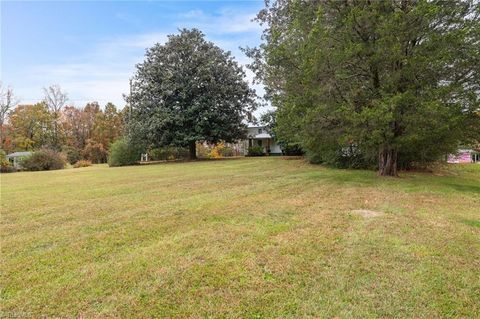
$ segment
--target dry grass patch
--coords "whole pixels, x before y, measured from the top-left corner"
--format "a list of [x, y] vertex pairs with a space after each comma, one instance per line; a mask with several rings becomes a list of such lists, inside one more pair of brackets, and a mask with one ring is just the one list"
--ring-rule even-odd
[[377, 217], [383, 215], [383, 212], [371, 210], [363, 209], [359, 209], [355, 210], [353, 210], [350, 212], [361, 217], [368, 218]]

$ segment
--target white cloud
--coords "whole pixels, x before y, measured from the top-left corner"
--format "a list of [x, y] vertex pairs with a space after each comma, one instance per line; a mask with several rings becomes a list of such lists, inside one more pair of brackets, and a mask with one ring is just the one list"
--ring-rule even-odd
[[241, 12], [231, 9], [225, 8], [213, 14], [207, 14], [200, 10], [192, 10], [184, 14], [180, 14], [178, 24], [187, 27], [196, 27], [210, 34], [220, 34], [243, 33], [247, 32], [260, 33], [262, 28], [258, 25], [259, 24], [251, 20], [256, 17], [256, 12]]
[[[254, 45], [258, 43], [260, 36], [260, 28], [254, 23], [250, 21], [256, 13], [242, 12], [236, 12], [232, 10], [225, 9], [212, 15], [208, 15], [200, 10], [193, 10], [179, 16], [179, 21], [167, 29], [137, 34], [124, 35], [103, 39], [91, 45], [91, 49], [79, 55], [51, 64], [40, 64], [28, 69], [28, 73], [21, 75], [25, 80], [25, 85], [16, 85], [16, 92], [22, 99], [22, 103], [32, 103], [42, 99], [41, 87], [53, 84], [58, 84], [67, 92], [72, 104], [80, 106], [90, 101], [98, 101], [102, 106], [110, 101], [122, 108], [125, 103], [123, 97], [129, 91], [129, 78], [135, 73], [135, 65], [143, 60], [146, 48], [153, 46], [157, 42], [164, 43], [167, 38], [167, 34], [172, 33], [179, 27], [196, 27], [204, 31], [208, 39], [224, 49], [229, 50], [239, 63], [244, 65], [249, 62], [248, 58], [240, 51], [239, 46]], [[254, 75], [251, 71], [246, 70], [247, 78], [251, 84]], [[262, 86], [255, 85], [258, 94], [263, 94]]]
[[204, 14], [202, 10], [196, 9], [195, 10], [191, 10], [185, 13], [180, 14], [179, 16], [186, 18], [193, 18], [204, 17]]
[[[135, 65], [143, 60], [145, 49], [152, 46], [158, 42], [165, 42], [167, 33], [159, 32], [151, 32], [142, 34], [117, 37], [102, 40], [92, 46], [91, 50], [78, 56], [71, 57], [66, 60], [51, 64], [40, 64], [29, 68], [27, 73], [22, 76], [30, 83], [28, 87], [17, 86], [17, 91], [23, 103], [33, 103], [42, 99], [41, 87], [53, 84], [59, 84], [68, 94], [70, 103], [79, 106], [83, 105], [90, 101], [97, 101], [101, 104], [105, 104], [110, 101], [121, 107], [125, 104], [123, 94], [128, 93], [129, 79], [134, 73]], [[32, 86], [39, 88], [32, 91]]]

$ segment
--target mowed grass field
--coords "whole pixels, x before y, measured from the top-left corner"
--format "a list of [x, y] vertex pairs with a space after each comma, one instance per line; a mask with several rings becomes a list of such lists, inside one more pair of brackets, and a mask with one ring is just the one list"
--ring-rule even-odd
[[[308, 164], [304, 161], [270, 157], [112, 168], [102, 165], [92, 167], [57, 171], [7, 174], [1, 176], [1, 316], [9, 318], [405, 318], [480, 318], [480, 165], [453, 166], [441, 174], [405, 173], [399, 178], [382, 178], [369, 171], [337, 170]], [[373, 210], [375, 216], [352, 213], [359, 209]]]

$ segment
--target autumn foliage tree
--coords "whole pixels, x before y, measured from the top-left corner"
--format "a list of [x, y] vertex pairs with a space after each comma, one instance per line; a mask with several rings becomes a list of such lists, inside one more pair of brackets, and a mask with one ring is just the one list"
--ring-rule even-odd
[[111, 103], [107, 104], [103, 110], [97, 102], [88, 103], [85, 107], [64, 106], [55, 111], [44, 102], [31, 105], [18, 105], [8, 116], [8, 133], [6, 137], [9, 142], [10, 150], [37, 150], [41, 148], [48, 148], [62, 151], [66, 156], [68, 160], [72, 164], [78, 160], [83, 158], [96, 163], [106, 162], [108, 149], [111, 143], [123, 135], [124, 122], [123, 117], [125, 113], [117, 110], [116, 106]]
[[19, 105], [10, 114], [9, 119], [12, 136], [11, 136], [13, 148], [19, 150], [32, 150], [50, 144], [51, 138], [51, 133], [52, 117], [45, 103], [43, 102], [31, 105]]

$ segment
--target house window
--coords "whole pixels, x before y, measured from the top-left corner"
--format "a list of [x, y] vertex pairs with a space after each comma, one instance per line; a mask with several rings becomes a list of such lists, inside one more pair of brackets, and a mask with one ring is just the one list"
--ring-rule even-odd
[[261, 148], [262, 144], [262, 140], [257, 140], [258, 147], [259, 145]]
[[258, 130], [258, 134], [261, 134], [262, 133], [262, 129], [260, 127]]

